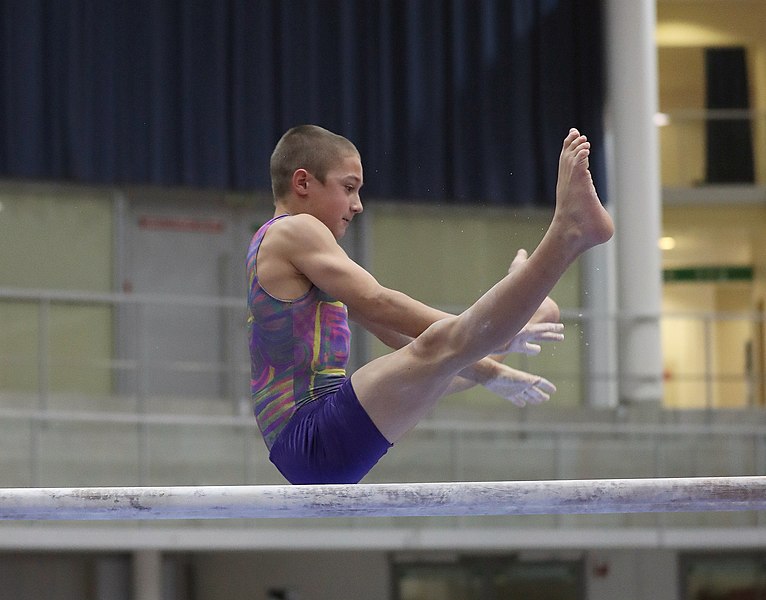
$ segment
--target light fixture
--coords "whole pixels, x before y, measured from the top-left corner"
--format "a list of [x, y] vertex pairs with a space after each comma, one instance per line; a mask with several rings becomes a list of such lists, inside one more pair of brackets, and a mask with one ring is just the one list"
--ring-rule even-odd
[[675, 238], [668, 236], [664, 236], [659, 239], [658, 244], [659, 248], [664, 251], [667, 250], [673, 250], [676, 246], [676, 242]]

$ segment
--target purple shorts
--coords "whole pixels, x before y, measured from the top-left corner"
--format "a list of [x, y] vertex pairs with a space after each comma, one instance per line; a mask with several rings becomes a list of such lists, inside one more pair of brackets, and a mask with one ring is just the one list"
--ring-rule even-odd
[[348, 378], [335, 392], [302, 406], [293, 416], [278, 437], [271, 449], [270, 460], [291, 484], [303, 484], [358, 483], [388, 450], [392, 445], [379, 431], [359, 402]]

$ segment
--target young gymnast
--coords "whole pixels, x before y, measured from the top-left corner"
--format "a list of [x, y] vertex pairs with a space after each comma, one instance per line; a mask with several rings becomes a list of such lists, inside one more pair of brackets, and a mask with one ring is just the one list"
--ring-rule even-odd
[[[488, 357], [494, 353], [539, 352], [538, 342], [563, 339], [556, 305], [547, 297], [556, 282], [579, 255], [613, 236], [613, 222], [600, 203], [588, 167], [590, 142], [573, 128], [564, 140], [559, 162], [555, 209], [551, 225], [531, 256], [520, 250], [505, 277], [460, 315], [450, 315], [379, 284], [372, 275], [348, 257], [337, 242], [362, 208], [363, 171], [359, 152], [349, 140], [316, 126], [306, 124], [287, 131], [278, 143], [271, 158], [271, 175], [275, 206], [275, 216], [257, 231], [250, 245], [247, 262], [249, 282], [249, 338], [252, 372], [251, 385], [255, 416], [275, 466], [291, 484], [355, 483], [361, 480], [394, 443], [417, 424], [445, 394], [475, 382], [518, 404], [544, 402], [555, 389], [548, 381], [515, 370]], [[396, 350], [359, 368], [348, 378], [346, 374], [350, 337], [347, 319], [352, 318]]]

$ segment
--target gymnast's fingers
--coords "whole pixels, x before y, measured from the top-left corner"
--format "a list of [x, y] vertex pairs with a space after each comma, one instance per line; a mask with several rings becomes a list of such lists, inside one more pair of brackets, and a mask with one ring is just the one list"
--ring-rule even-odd
[[556, 386], [548, 380], [542, 377], [541, 377], [534, 383], [533, 387], [538, 389], [544, 393], [550, 395], [556, 392], [557, 390]]
[[527, 389], [524, 395], [524, 401], [529, 404], [540, 404], [549, 400], [551, 395], [536, 387], [534, 387]]

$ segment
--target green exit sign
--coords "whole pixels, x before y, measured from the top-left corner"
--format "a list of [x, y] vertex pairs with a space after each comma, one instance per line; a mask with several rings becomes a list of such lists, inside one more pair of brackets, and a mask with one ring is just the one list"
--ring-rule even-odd
[[667, 269], [663, 270], [663, 278], [664, 282], [700, 282], [723, 281], [753, 281], [753, 268], [748, 266], [707, 266], [705, 267], [698, 267]]

